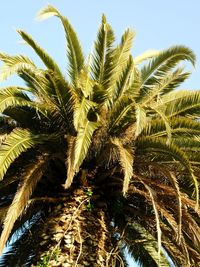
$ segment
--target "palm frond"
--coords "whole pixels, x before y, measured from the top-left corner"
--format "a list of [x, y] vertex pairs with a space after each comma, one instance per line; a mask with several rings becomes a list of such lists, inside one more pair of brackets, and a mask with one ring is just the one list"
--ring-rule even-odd
[[62, 76], [62, 75], [58, 66], [54, 60], [48, 55], [46, 51], [45, 51], [34, 41], [32, 37], [25, 32], [21, 30], [17, 30], [17, 31], [26, 43], [29, 44], [38, 55], [44, 63], [48, 69], [50, 69], [56, 72], [57, 74]]
[[128, 191], [129, 185], [131, 179], [133, 175], [133, 166], [134, 158], [132, 148], [130, 148], [124, 147], [120, 140], [118, 138], [114, 138], [113, 137], [112, 142], [117, 148], [119, 153], [119, 161], [121, 166], [124, 173], [124, 178], [123, 187], [122, 191], [125, 196]]
[[145, 109], [138, 104], [135, 108], [136, 108], [135, 112], [136, 116], [135, 129], [135, 138], [137, 138], [141, 133], [145, 127], [148, 121], [147, 115]]
[[134, 61], [135, 65], [137, 65], [143, 63], [143, 61], [145, 61], [154, 57], [158, 55], [159, 55], [160, 51], [158, 50], [148, 50], [144, 52], [140, 55], [135, 57], [134, 56]]
[[180, 91], [176, 92], [173, 92], [169, 94], [164, 97], [163, 98], [161, 103], [158, 103], [157, 108], [164, 110], [166, 116], [171, 117], [178, 116], [193, 117], [197, 117], [197, 119], [200, 115], [199, 109], [200, 103], [200, 92], [198, 91]]
[[81, 165], [86, 157], [91, 144], [94, 131], [99, 127], [99, 123], [87, 121], [87, 122], [84, 127], [79, 127], [75, 141], [72, 145], [71, 150], [70, 157], [68, 161], [68, 175], [67, 179], [65, 183], [65, 188], [69, 188], [73, 180], [73, 178], [76, 172], [78, 172]]
[[5, 63], [4, 64], [1, 68], [0, 73], [0, 80], [5, 80], [10, 76], [13, 74], [18, 73], [19, 73], [23, 70], [21, 69], [27, 69], [36, 68], [36, 67], [32, 60], [29, 59], [29, 58], [22, 55], [12, 56], [9, 55], [1, 52], [0, 55], [0, 60]]
[[51, 136], [43, 134], [35, 134], [29, 131], [24, 129], [16, 128], [10, 133], [3, 144], [2, 144], [0, 152], [0, 179], [2, 180], [6, 172], [9, 167], [19, 155], [26, 151], [30, 148], [36, 146], [34, 145], [40, 144], [51, 139], [51, 138], [55, 139], [56, 137], [55, 135]]
[[85, 98], [84, 97], [80, 103], [76, 103], [74, 110], [74, 126], [77, 131], [80, 125], [80, 127], [82, 126], [84, 127], [85, 122], [87, 119], [88, 113], [91, 109], [95, 107], [95, 103]]
[[[173, 137], [181, 135], [179, 134], [190, 137], [191, 136], [200, 134], [200, 123], [197, 121], [189, 119], [191, 118], [181, 117], [172, 117], [169, 121], [171, 128], [171, 132]], [[165, 136], [166, 134], [166, 126], [163, 120], [158, 119], [154, 119], [149, 122], [143, 132], [144, 135], [148, 135], [154, 137], [158, 137]]]
[[136, 222], [130, 222], [126, 229], [124, 238], [129, 252], [131, 255], [141, 266], [146, 267], [152, 266], [152, 267], [156, 266], [165, 267], [171, 266], [163, 250], [161, 252], [160, 259], [159, 261], [158, 254], [158, 245], [156, 239], [151, 235], [149, 231]]
[[164, 140], [148, 137], [142, 137], [137, 140], [139, 150], [142, 149], [143, 153], [147, 151], [151, 153], [157, 152], [156, 153], [161, 153], [167, 154], [184, 166], [188, 172], [189, 179], [190, 179], [195, 189], [196, 195], [196, 208], [198, 208], [199, 202], [199, 187], [197, 179], [194, 174], [193, 171], [192, 167], [188, 158], [187, 154], [182, 151], [179, 147], [172, 143], [168, 144], [166, 144]]
[[11, 205], [8, 210], [6, 216], [4, 220], [4, 224], [0, 239], [0, 253], [2, 253], [2, 251], [6, 243], [11, 232], [15, 222], [19, 217], [22, 213], [25, 208], [30, 197], [39, 180], [40, 180], [43, 174], [45, 163], [46, 165], [47, 156], [45, 157], [40, 157], [37, 162], [34, 162], [25, 173], [24, 173], [22, 182], [17, 191]]
[[116, 91], [114, 93], [113, 98], [113, 102], [114, 102], [122, 96], [127, 93], [128, 90], [131, 85], [132, 81], [132, 77], [134, 72], [134, 66], [132, 57], [130, 56], [127, 62], [127, 65], [122, 72], [120, 79], [117, 83], [116, 87]]
[[97, 39], [95, 43], [95, 49], [93, 54], [92, 73], [93, 78], [100, 84], [104, 85], [107, 81], [106, 76], [108, 76], [109, 64], [110, 64], [112, 48], [113, 43], [115, 38], [114, 35], [113, 31], [110, 25], [107, 23], [105, 15], [103, 15], [102, 18], [102, 22], [97, 35]]
[[84, 58], [80, 43], [76, 34], [73, 28], [66, 17], [62, 16], [57, 9], [50, 5], [47, 6], [38, 13], [38, 18], [41, 19], [45, 19], [54, 16], [58, 17], [61, 21], [65, 31], [67, 41], [68, 51], [69, 67], [69, 73], [71, 78], [74, 85], [77, 85], [78, 80], [78, 76], [81, 70], [83, 69], [84, 65]]
[[143, 105], [146, 105], [154, 100], [155, 101], [159, 101], [162, 95], [166, 94], [174, 90], [189, 77], [190, 73], [188, 72], [183, 72], [183, 68], [178, 67], [175, 71], [167, 73], [162, 77], [158, 79], [153, 80], [152, 78], [152, 84], [147, 84], [149, 85], [143, 88], [145, 89], [141, 91], [144, 93], [140, 95], [138, 100], [142, 102]]
[[109, 131], [112, 135], [116, 135], [117, 133], [122, 131], [122, 129], [127, 128], [133, 121], [133, 111], [134, 111], [133, 107], [133, 103], [131, 99], [130, 100], [127, 96], [123, 96], [125, 97], [121, 97], [118, 101], [116, 101], [112, 109], [109, 122]]
[[110, 97], [109, 101], [113, 102], [113, 95], [115, 95], [115, 87], [117, 83], [118, 81], [119, 83], [120, 77], [122, 72], [126, 66], [130, 55], [130, 51], [132, 44], [133, 39], [135, 35], [135, 34], [132, 30], [128, 29], [129, 30], [126, 30], [122, 36], [120, 45], [113, 51], [113, 68], [109, 76], [109, 82], [107, 87], [106, 88], [108, 91]]
[[155, 75], [162, 75], [168, 71], [172, 69], [181, 61], [186, 60], [190, 61], [194, 66], [196, 58], [192, 50], [184, 46], [173, 46], [163, 51], [158, 54], [158, 55], [151, 59], [148, 65], [143, 66], [142, 70], [141, 68], [142, 78], [143, 84], [148, 84], [147, 81], [151, 76], [152, 74]]

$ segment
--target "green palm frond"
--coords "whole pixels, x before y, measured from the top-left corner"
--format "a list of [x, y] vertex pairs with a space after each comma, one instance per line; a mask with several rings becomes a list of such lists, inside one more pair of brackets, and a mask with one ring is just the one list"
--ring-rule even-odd
[[147, 84], [149, 85], [145, 87], [147, 88], [143, 90], [143, 95], [139, 96], [139, 101], [141, 101], [143, 105], [146, 105], [152, 101], [159, 101], [159, 100], [161, 96], [170, 92], [174, 90], [175, 89], [189, 77], [190, 73], [188, 72], [183, 72], [183, 68], [177, 68], [175, 71], [167, 73], [165, 73], [165, 75], [159, 79], [155, 79], [155, 81], [152, 81], [152, 84]]
[[170, 143], [171, 142], [172, 134], [170, 123], [169, 119], [167, 118], [163, 112], [158, 109], [154, 107], [151, 107], [151, 109], [157, 113], [160, 117], [164, 123], [165, 125], [167, 137], [166, 143]]
[[200, 92], [198, 91], [186, 91], [188, 92], [183, 91], [179, 91], [177, 92], [173, 92], [164, 97], [163, 98], [161, 103], [158, 103], [157, 108], [164, 110], [166, 116], [171, 117], [178, 116], [193, 117], [197, 117], [197, 119], [200, 115], [200, 108], [199, 110], [200, 104]]
[[[191, 136], [200, 134], [200, 125], [198, 121], [192, 120], [190, 118], [182, 117], [172, 117], [169, 121], [171, 128], [171, 132], [173, 137], [179, 137], [180, 134], [186, 136], [190, 137]], [[144, 135], [148, 135], [152, 137], [158, 137], [165, 136], [167, 135], [166, 130], [166, 126], [163, 120], [157, 119], [153, 119], [155, 120], [152, 120], [148, 123], [147, 124], [143, 132]]]
[[140, 55], [135, 57], [134, 56], [134, 61], [135, 65], [137, 65], [143, 63], [143, 61], [145, 61], [149, 59], [154, 58], [154, 57], [159, 55], [160, 51], [158, 50], [148, 50], [144, 52]]
[[167, 71], [169, 71], [175, 67], [180, 61], [186, 60], [190, 61], [194, 66], [195, 64], [196, 58], [192, 50], [184, 46], [173, 46], [161, 52], [156, 56], [150, 60], [149, 64], [146, 65], [142, 67], [141, 71], [143, 84], [148, 84], [148, 79], [152, 76], [150, 75], [160, 76], [164, 75]]
[[113, 106], [112, 111], [110, 116], [109, 125], [109, 130], [108, 128], [109, 133], [116, 135], [117, 133], [122, 131], [122, 129], [127, 128], [133, 121], [133, 114], [134, 110], [133, 107], [133, 103], [131, 99], [130, 100], [127, 96], [123, 96], [125, 97], [121, 97], [118, 101], [117, 100]]
[[34, 41], [32, 37], [25, 32], [21, 30], [17, 30], [17, 31], [26, 43], [30, 45], [38, 55], [44, 63], [48, 69], [50, 69], [54, 71], [58, 74], [62, 76], [62, 75], [58, 66], [54, 60], [48, 55], [46, 51], [45, 51]]
[[126, 30], [122, 36], [120, 46], [119, 44], [115, 50], [113, 50], [113, 68], [108, 78], [109, 80], [109, 82], [106, 88], [108, 90], [109, 96], [110, 97], [109, 101], [112, 105], [113, 100], [114, 99], [112, 99], [115, 94], [115, 87], [117, 83], [118, 82], [119, 82], [122, 72], [126, 66], [130, 55], [130, 51], [135, 34], [132, 30], [128, 29], [129, 30]]
[[146, 110], [138, 104], [137, 106], [136, 104], [135, 110], [136, 108], [135, 113], [136, 118], [135, 127], [135, 138], [137, 138], [141, 133], [145, 127], [148, 122], [147, 113], [146, 115]]
[[9, 55], [1, 52], [0, 55], [0, 60], [5, 64], [1, 67], [0, 80], [5, 80], [10, 76], [13, 74], [18, 73], [19, 73], [23, 70], [29, 69], [36, 68], [36, 67], [32, 60], [29, 59], [29, 58], [22, 55], [12, 56]]
[[88, 114], [91, 109], [95, 108], [95, 103], [85, 98], [84, 97], [80, 103], [76, 103], [74, 110], [74, 118], [73, 120], [75, 129], [78, 130], [80, 126], [81, 127], [84, 127], [85, 123], [87, 120]]
[[0, 152], [0, 179], [2, 180], [7, 170], [14, 161], [15, 159], [19, 157], [19, 155], [26, 151], [30, 148], [35, 146], [36, 145], [52, 139], [56, 139], [55, 135], [51, 136], [43, 134], [35, 134], [29, 131], [24, 129], [16, 128], [8, 135], [4, 143], [2, 144]]
[[69, 67], [69, 73], [71, 78], [74, 85], [77, 85], [78, 81], [78, 76], [81, 70], [83, 69], [84, 65], [84, 58], [81, 46], [76, 33], [75, 32], [73, 28], [69, 22], [67, 18], [62, 16], [57, 9], [50, 5], [47, 6], [38, 13], [38, 18], [41, 19], [45, 19], [49, 17], [54, 16], [58, 17], [61, 21], [63, 25], [65, 32], [67, 41], [68, 51]]
[[119, 155], [119, 161], [123, 171], [124, 175], [123, 189], [122, 189], [124, 196], [128, 192], [129, 186], [130, 181], [133, 175], [133, 167], [134, 157], [133, 153], [132, 148], [123, 146], [122, 142], [117, 138], [113, 138], [112, 141], [113, 144], [117, 147]]
[[47, 117], [50, 116], [51, 110], [51, 108], [45, 104], [38, 103], [35, 101], [31, 101], [27, 94], [22, 91], [21, 88], [15, 87], [8, 87], [6, 88], [2, 88], [0, 91], [0, 112], [7, 114], [7, 109], [10, 108], [19, 107], [17, 106], [24, 107], [28, 107], [35, 111], [35, 113], [39, 115], [39, 114], [45, 116], [43, 117]]
[[93, 78], [100, 84], [104, 85], [108, 82], [107, 79], [108, 73], [110, 72], [109, 70], [112, 58], [111, 59], [113, 50], [112, 48], [114, 40], [115, 39], [113, 31], [110, 25], [107, 23], [105, 15], [103, 15], [102, 18], [102, 22], [97, 35], [97, 39], [95, 43], [95, 49], [93, 54], [92, 73]]
[[65, 183], [65, 188], [69, 188], [73, 180], [74, 175], [78, 172], [81, 165], [86, 157], [91, 144], [94, 131], [99, 127], [99, 123], [95, 122], [87, 121], [87, 122], [83, 128], [83, 126], [79, 127], [76, 138], [74, 140], [71, 145], [70, 154], [68, 157], [68, 166], [67, 179]]
[[22, 175], [23, 177], [22, 181], [16, 193], [11, 205], [8, 210], [6, 216], [4, 220], [4, 224], [0, 239], [0, 253], [2, 253], [2, 251], [6, 243], [11, 232], [15, 222], [19, 217], [22, 213], [25, 208], [30, 197], [35, 187], [42, 176], [44, 171], [44, 167], [46, 163], [47, 157], [47, 155], [44, 157], [39, 158], [37, 162], [34, 162], [34, 166], [32, 163], [28, 170]]
[[113, 98], [113, 102], [115, 102], [115, 100], [127, 93], [131, 85], [134, 71], [134, 66], [132, 57], [130, 56], [127, 62], [127, 65], [122, 72], [120, 79], [117, 83], [116, 87], [116, 91], [114, 93]]

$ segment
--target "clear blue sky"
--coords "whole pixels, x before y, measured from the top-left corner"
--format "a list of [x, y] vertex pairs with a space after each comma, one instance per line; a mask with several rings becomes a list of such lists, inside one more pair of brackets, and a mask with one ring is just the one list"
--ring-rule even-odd
[[[183, 89], [200, 88], [200, 41], [199, 37], [200, 25], [200, 0], [170, 0], [166, 1], [158, 0], [90, 0], [29, 0], [7, 0], [1, 2], [0, 7], [1, 11], [0, 20], [0, 50], [11, 54], [20, 53], [24, 53], [35, 59], [34, 53], [26, 46], [19, 43], [20, 39], [14, 29], [21, 28], [28, 32], [53, 56], [64, 70], [66, 65], [65, 57], [64, 34], [57, 20], [51, 19], [44, 22], [37, 22], [34, 18], [38, 10], [49, 3], [60, 9], [60, 11], [68, 17], [78, 33], [86, 55], [91, 49], [93, 40], [95, 39], [97, 28], [100, 22], [102, 13], [106, 14], [108, 20], [112, 25], [115, 30], [118, 41], [124, 29], [131, 26], [137, 33], [133, 51], [133, 55], [137, 55], [148, 49], [163, 49], [175, 44], [183, 44], [190, 47], [194, 51], [197, 56], [197, 66], [193, 73], [192, 77], [183, 85]], [[16, 78], [11, 80], [17, 82]]]

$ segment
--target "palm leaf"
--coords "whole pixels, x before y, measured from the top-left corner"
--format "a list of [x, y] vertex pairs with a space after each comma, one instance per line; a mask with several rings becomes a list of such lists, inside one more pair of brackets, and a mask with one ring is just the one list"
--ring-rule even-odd
[[109, 68], [109, 66], [111, 58], [112, 46], [115, 38], [114, 35], [113, 31], [110, 25], [107, 23], [105, 15], [103, 15], [102, 18], [102, 22], [97, 35], [97, 39], [95, 43], [95, 49], [93, 54], [92, 73], [93, 77], [98, 83], [104, 85], [107, 81], [106, 76], [108, 76]]
[[159, 260], [158, 256], [157, 243], [155, 238], [150, 234], [148, 230], [147, 230], [138, 223], [136, 222], [130, 222], [125, 233], [125, 238], [124, 238], [127, 245], [128, 249], [131, 254], [131, 255], [141, 266], [146, 267], [152, 266], [153, 267], [158, 267], [156, 266], [165, 267], [170, 266], [170, 264], [168, 260], [163, 251], [161, 251], [160, 260]]
[[58, 66], [54, 60], [35, 42], [30, 35], [29, 35], [25, 32], [21, 30], [17, 30], [17, 31], [26, 43], [30, 45], [38, 55], [44, 63], [48, 69], [50, 69], [56, 72], [57, 74], [62, 76], [62, 75]]
[[148, 121], [147, 115], [145, 109], [143, 108], [138, 104], [137, 106], [136, 104], [135, 110], [136, 108], [135, 112], [136, 114], [135, 131], [135, 138], [137, 138], [142, 132], [146, 125]]
[[194, 186], [196, 194], [196, 208], [198, 208], [199, 202], [199, 188], [197, 179], [194, 174], [189, 160], [187, 154], [182, 151], [179, 147], [172, 143], [168, 144], [166, 144], [164, 140], [154, 138], [146, 137], [142, 137], [137, 140], [138, 144], [137, 145], [139, 149], [143, 151], [143, 153], [146, 151], [151, 152], [162, 153], [170, 155], [172, 158], [177, 160], [181, 164], [185, 167], [189, 174], [189, 178], [191, 179], [192, 183]]
[[123, 187], [122, 191], [125, 196], [128, 191], [129, 185], [131, 179], [133, 175], [133, 166], [134, 158], [132, 149], [130, 147], [128, 148], [124, 147], [120, 140], [118, 138], [114, 138], [113, 140], [112, 138], [112, 143], [117, 147], [119, 154], [119, 161], [121, 166], [124, 173], [124, 178]]
[[156, 50], [148, 50], [144, 52], [140, 55], [135, 57], [134, 60], [135, 65], [137, 65], [143, 63], [143, 61], [145, 61], [154, 57], [158, 55], [159, 55], [160, 51]]
[[10, 133], [3, 144], [2, 144], [0, 152], [0, 180], [2, 180], [7, 170], [14, 161], [15, 159], [19, 157], [19, 155], [26, 151], [30, 148], [36, 146], [34, 145], [40, 144], [51, 139], [51, 138], [55, 139], [56, 137], [55, 135], [35, 134], [29, 131], [24, 129], [16, 128]]
[[67, 42], [68, 50], [69, 68], [69, 73], [71, 78], [74, 85], [77, 85], [78, 80], [78, 76], [84, 65], [84, 58], [80, 43], [76, 34], [74, 30], [69, 22], [67, 18], [62, 16], [57, 9], [50, 5], [49, 5], [43, 9], [39, 12], [38, 17], [40, 19], [45, 19], [49, 17], [54, 16], [58, 17], [61, 21], [63, 25], [65, 31]]
[[144, 66], [141, 71], [143, 84], [147, 84], [147, 80], [151, 77], [152, 73], [153, 75], [156, 71], [156, 75], [161, 75], [174, 68], [179, 62], [183, 60], [187, 60], [191, 62], [194, 66], [196, 58], [193, 52], [188, 48], [184, 46], [173, 46], [161, 52], [157, 56], [150, 60], [149, 64]]
[[200, 111], [199, 113], [200, 99], [200, 92], [198, 91], [190, 91], [184, 92], [186, 91], [179, 91], [181, 92], [176, 92], [169, 94], [165, 97], [162, 99], [162, 103], [158, 104], [157, 108], [165, 110], [164, 111], [166, 116], [171, 117], [177, 116], [194, 117], [199, 117]]
[[7, 54], [1, 52], [0, 55], [0, 60], [5, 64], [1, 67], [0, 80], [5, 80], [10, 76], [13, 74], [18, 73], [20, 73], [22, 69], [27, 69], [36, 68], [35, 64], [27, 57], [20, 55], [15, 56], [11, 56]]
[[71, 152], [69, 156], [68, 163], [68, 175], [67, 179], [65, 183], [65, 188], [69, 188], [73, 180], [73, 178], [76, 172], [78, 172], [81, 165], [86, 157], [91, 144], [94, 131], [99, 127], [99, 123], [87, 121], [87, 122], [84, 127], [79, 127], [77, 134], [77, 136], [73, 143], [71, 147]]
[[4, 225], [3, 230], [1, 234], [0, 241], [0, 253], [2, 253], [2, 251], [6, 243], [11, 232], [15, 222], [19, 217], [22, 213], [27, 204], [28, 201], [32, 193], [38, 182], [41, 178], [43, 174], [44, 168], [45, 163], [46, 165], [46, 161], [47, 155], [46, 157], [42, 157], [38, 159], [37, 163], [31, 164], [30, 168], [26, 171], [24, 175], [23, 180], [16, 193], [11, 205], [8, 210], [6, 216], [4, 220]]

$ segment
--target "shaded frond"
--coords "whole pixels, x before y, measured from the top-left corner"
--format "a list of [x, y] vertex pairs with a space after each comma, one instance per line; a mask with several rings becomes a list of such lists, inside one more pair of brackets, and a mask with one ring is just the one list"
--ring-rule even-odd
[[179, 147], [172, 143], [168, 144], [166, 144], [164, 140], [148, 137], [142, 137], [137, 140], [138, 145], [137, 143], [138, 148], [144, 152], [147, 151], [151, 153], [159, 153], [171, 156], [171, 157], [179, 162], [185, 167], [188, 172], [188, 175], [195, 189], [196, 193], [196, 204], [198, 208], [199, 200], [199, 186], [197, 180], [197, 179], [194, 174], [193, 171], [192, 167], [186, 153], [183, 152]]
[[44, 166], [46, 163], [46, 157], [42, 157], [38, 159], [38, 161], [31, 165], [28, 170], [27, 169], [23, 175], [23, 179], [16, 193], [11, 205], [8, 210], [6, 216], [4, 220], [4, 224], [0, 239], [0, 253], [2, 253], [2, 251], [6, 243], [11, 232], [15, 222], [19, 217], [22, 213], [27, 204], [28, 201], [35, 187], [42, 176], [44, 170]]

